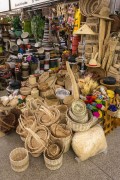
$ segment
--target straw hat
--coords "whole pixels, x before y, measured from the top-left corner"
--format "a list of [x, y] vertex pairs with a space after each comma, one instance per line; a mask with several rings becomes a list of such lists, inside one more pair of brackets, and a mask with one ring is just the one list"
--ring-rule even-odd
[[99, 14], [93, 14], [94, 17], [103, 18], [101, 19], [110, 20], [114, 20], [109, 17], [110, 13], [110, 8], [106, 7], [103, 7], [100, 12]]
[[92, 29], [86, 24], [85, 23], [82, 27], [73, 33], [75, 35], [82, 35], [80, 34], [85, 35], [96, 35], [96, 33], [92, 31]]
[[101, 66], [100, 63], [98, 63], [96, 59], [98, 55], [98, 53], [96, 53], [95, 57], [90, 60], [88, 65], [87, 63], [86, 66], [91, 67], [100, 67]]

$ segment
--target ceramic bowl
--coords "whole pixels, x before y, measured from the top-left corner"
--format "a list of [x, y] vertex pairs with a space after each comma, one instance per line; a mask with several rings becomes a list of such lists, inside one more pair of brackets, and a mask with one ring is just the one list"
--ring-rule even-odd
[[28, 38], [29, 34], [28, 32], [23, 32], [21, 35], [22, 40], [23, 39]]
[[29, 43], [29, 39], [25, 38], [27, 39], [23, 39], [24, 44], [28, 44]]

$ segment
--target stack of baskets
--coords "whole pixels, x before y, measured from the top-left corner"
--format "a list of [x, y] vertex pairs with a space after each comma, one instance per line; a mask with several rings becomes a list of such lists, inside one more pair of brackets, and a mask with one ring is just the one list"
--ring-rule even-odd
[[49, 144], [47, 148], [44, 152], [44, 159], [46, 167], [51, 170], [55, 170], [59, 169], [62, 165], [63, 161], [63, 158], [64, 146], [62, 142], [58, 140], [54, 140], [56, 141], [53, 141]]
[[72, 130], [65, 124], [53, 124], [50, 129], [51, 131], [51, 139], [52, 141], [57, 140], [61, 140], [63, 142], [64, 146], [64, 152], [65, 154], [68, 150], [69, 151], [70, 146], [72, 138]]
[[110, 0], [80, 0], [80, 7], [81, 13], [85, 16], [91, 16], [96, 13], [99, 13], [101, 9], [101, 8], [106, 6], [107, 8], [109, 6]]
[[66, 116], [67, 120], [67, 123], [72, 130], [76, 132], [79, 131], [86, 131], [91, 128], [91, 127], [97, 123], [97, 119], [93, 118], [93, 116], [91, 112], [89, 111], [87, 111], [86, 106], [86, 104], [81, 100], [76, 100], [78, 101], [74, 101], [72, 104], [72, 105], [67, 112]]

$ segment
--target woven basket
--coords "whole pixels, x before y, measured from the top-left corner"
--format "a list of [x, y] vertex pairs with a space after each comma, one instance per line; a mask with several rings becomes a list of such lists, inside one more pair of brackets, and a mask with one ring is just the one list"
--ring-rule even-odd
[[82, 115], [77, 116], [72, 113], [71, 109], [69, 109], [69, 116], [76, 122], [80, 123], [84, 123], [88, 122], [88, 112], [86, 110], [86, 114], [85, 114], [81, 116]]
[[11, 113], [10, 113], [7, 115], [1, 116], [0, 119], [0, 130], [5, 133], [9, 132], [10, 131], [15, 128], [16, 120], [15, 119], [15, 115]]
[[25, 147], [30, 153], [33, 157], [39, 157], [42, 153], [47, 147], [50, 135], [50, 133], [47, 127], [43, 126], [39, 126], [35, 129], [33, 130], [35, 131], [33, 131], [29, 129], [26, 129], [29, 131], [29, 135], [27, 137], [25, 141]]
[[72, 103], [72, 105], [71, 110], [74, 115], [84, 117], [85, 116], [87, 111], [86, 108], [86, 104], [83, 102], [85, 101], [79, 100], [75, 101]]
[[[62, 142], [60, 140], [56, 140], [52, 142], [48, 145], [48, 147], [44, 152], [44, 159], [46, 167], [51, 170], [55, 170], [59, 169], [62, 165], [63, 159], [64, 146]], [[49, 152], [49, 148], [51, 145], [57, 145], [57, 147], [61, 148], [58, 150], [61, 150], [57, 152], [59, 153], [54, 157], [51, 156], [51, 154], [52, 152]], [[54, 151], [53, 151], [54, 154], [56, 152]], [[51, 153], [49, 154], [47, 153]]]
[[17, 148], [12, 151], [11, 152], [9, 156], [12, 169], [16, 172], [22, 172], [26, 170], [28, 168], [29, 164], [29, 156], [28, 151], [24, 148]]
[[45, 82], [41, 82], [43, 83], [38, 84], [38, 88], [39, 90], [44, 92], [45, 91], [49, 89], [49, 87], [47, 83]]
[[68, 109], [69, 108], [65, 105], [61, 105], [57, 106], [57, 108], [60, 112], [60, 123], [66, 124], [66, 113]]
[[41, 91], [40, 93], [41, 97], [46, 98], [44, 97], [49, 97], [55, 95], [54, 90], [53, 89], [49, 89], [45, 91]]
[[108, 8], [110, 1], [111, 0], [84, 0], [86, 1], [80, 0], [80, 8], [82, 15], [86, 16], [90, 16], [95, 13], [99, 13], [102, 7], [107, 6]]
[[25, 141], [26, 138], [28, 134], [28, 130], [27, 132], [26, 128], [35, 129], [35, 128], [37, 124], [35, 117], [33, 120], [32, 118], [26, 119], [19, 118], [19, 125], [16, 130], [16, 133], [20, 135], [21, 136], [21, 140], [24, 141]]
[[44, 103], [48, 106], [55, 106], [60, 105], [60, 103], [59, 99], [56, 98], [46, 97], [44, 101]]
[[74, 97], [71, 95], [66, 97], [65, 97], [63, 101], [63, 103], [69, 107], [69, 105], [70, 107], [73, 101], [74, 101]]
[[49, 72], [44, 72], [39, 78], [38, 83], [44, 83], [49, 77]]
[[98, 120], [98, 119], [93, 118], [93, 116], [90, 117], [88, 122], [83, 124], [75, 122], [74, 122], [73, 118], [72, 120], [68, 113], [67, 111], [66, 117], [67, 119], [67, 123], [70, 128], [74, 131], [76, 132], [80, 131], [83, 132], [81, 131], [86, 131], [96, 124], [97, 124]]
[[62, 166], [63, 162], [63, 153], [59, 159], [53, 160], [48, 159], [45, 155], [45, 152], [44, 154], [44, 159], [46, 167], [51, 170], [56, 170], [60, 168]]
[[60, 119], [60, 111], [55, 107], [48, 108], [42, 107], [44, 108], [39, 110], [44, 112], [44, 113], [41, 117], [40, 116], [38, 120], [41, 125], [44, 125], [48, 127], [55, 123], [58, 123]]
[[[68, 150], [69, 152], [70, 144], [71, 146], [72, 134], [72, 130], [65, 124], [53, 124], [50, 129], [51, 129], [51, 137], [50, 137], [52, 141], [57, 140], [61, 140], [63, 142], [64, 148], [64, 152], [65, 154]], [[56, 136], [56, 135], [52, 133], [52, 129], [55, 129], [56, 133], [58, 131], [57, 127], [61, 127], [68, 130], [69, 132], [70, 130], [70, 134], [66, 135], [66, 137], [64, 137]]]

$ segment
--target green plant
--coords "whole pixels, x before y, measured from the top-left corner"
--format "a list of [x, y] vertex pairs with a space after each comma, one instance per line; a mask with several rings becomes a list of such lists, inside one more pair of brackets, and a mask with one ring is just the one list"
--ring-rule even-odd
[[38, 41], [40, 37], [41, 39], [43, 36], [44, 30], [44, 26], [45, 22], [43, 18], [41, 16], [37, 15], [38, 16], [34, 16], [32, 19], [31, 24], [32, 35], [33, 34], [37, 42]]
[[16, 30], [21, 30], [22, 29], [21, 22], [19, 16], [15, 16], [17, 17], [14, 17], [12, 21], [12, 25], [15, 31]]

